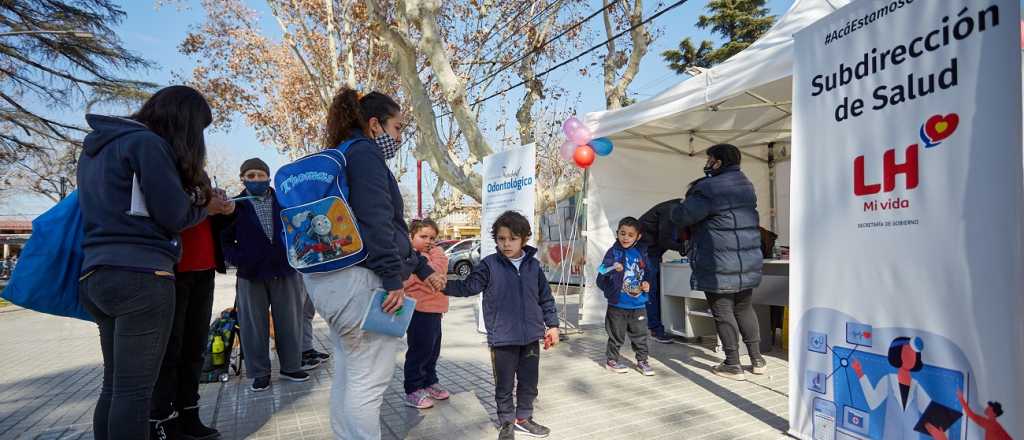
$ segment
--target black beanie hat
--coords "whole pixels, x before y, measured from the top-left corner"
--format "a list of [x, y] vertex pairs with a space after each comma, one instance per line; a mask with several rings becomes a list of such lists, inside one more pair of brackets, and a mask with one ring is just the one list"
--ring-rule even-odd
[[240, 170], [240, 175], [244, 175], [247, 171], [252, 170], [261, 170], [269, 175], [270, 173], [269, 166], [265, 162], [258, 158], [252, 158], [247, 160], [241, 165]]

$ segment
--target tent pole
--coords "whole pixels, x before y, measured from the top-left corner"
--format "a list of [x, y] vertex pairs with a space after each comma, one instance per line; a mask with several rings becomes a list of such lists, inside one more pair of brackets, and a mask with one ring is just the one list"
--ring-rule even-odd
[[774, 147], [774, 142], [770, 142], [767, 147], [768, 153], [768, 162], [769, 196], [770, 218], [770, 228], [773, 233], [778, 233], [777, 216], [776, 183], [776, 169]]

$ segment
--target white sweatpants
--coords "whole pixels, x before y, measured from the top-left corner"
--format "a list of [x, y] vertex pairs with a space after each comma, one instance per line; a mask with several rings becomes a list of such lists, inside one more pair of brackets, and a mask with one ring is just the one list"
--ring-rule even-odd
[[335, 368], [331, 394], [331, 425], [336, 439], [353, 440], [376, 440], [381, 439], [380, 412], [384, 393], [393, 375], [400, 338], [361, 331], [360, 324], [374, 289], [383, 287], [380, 278], [370, 270], [360, 267], [352, 267], [340, 271], [321, 274], [303, 274], [305, 285], [317, 311], [330, 327], [330, 334], [334, 347]]

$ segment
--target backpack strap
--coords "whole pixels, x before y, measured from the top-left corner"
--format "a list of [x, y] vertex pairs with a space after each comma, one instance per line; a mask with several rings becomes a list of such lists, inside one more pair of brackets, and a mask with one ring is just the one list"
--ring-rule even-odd
[[356, 137], [342, 142], [338, 147], [324, 150], [321, 153], [328, 155], [341, 163], [343, 167], [347, 165], [347, 161], [345, 155], [351, 146], [358, 141], [367, 140], [365, 137]]

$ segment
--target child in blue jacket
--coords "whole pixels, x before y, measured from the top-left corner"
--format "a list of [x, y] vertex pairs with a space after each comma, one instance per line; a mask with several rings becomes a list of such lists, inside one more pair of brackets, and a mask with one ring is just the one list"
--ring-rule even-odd
[[[496, 381], [495, 394], [500, 425], [499, 440], [512, 440], [515, 432], [534, 437], [548, 437], [550, 430], [532, 420], [533, 402], [538, 395], [540, 340], [544, 340], [545, 350], [557, 344], [559, 321], [554, 297], [538, 260], [534, 258], [538, 249], [524, 245], [531, 235], [530, 222], [520, 213], [509, 211], [502, 214], [493, 225], [491, 233], [497, 245], [497, 253], [485, 257], [465, 281], [449, 281], [443, 291], [447, 296], [469, 297], [483, 292], [483, 315], [487, 331], [487, 339], [491, 352], [493, 373]], [[512, 388], [516, 388], [516, 402], [513, 402]]]
[[618, 373], [627, 373], [629, 368], [625, 364], [620, 362], [620, 349], [628, 336], [637, 361], [636, 370], [645, 376], [653, 376], [654, 372], [648, 361], [648, 347], [647, 340], [650, 334], [647, 324], [646, 308], [650, 286], [650, 277], [654, 274], [650, 270], [646, 247], [638, 241], [642, 238], [640, 221], [632, 217], [625, 217], [619, 223], [617, 231], [617, 241], [605, 254], [597, 279], [597, 286], [602, 289], [608, 302], [605, 324], [608, 336], [606, 369]]

